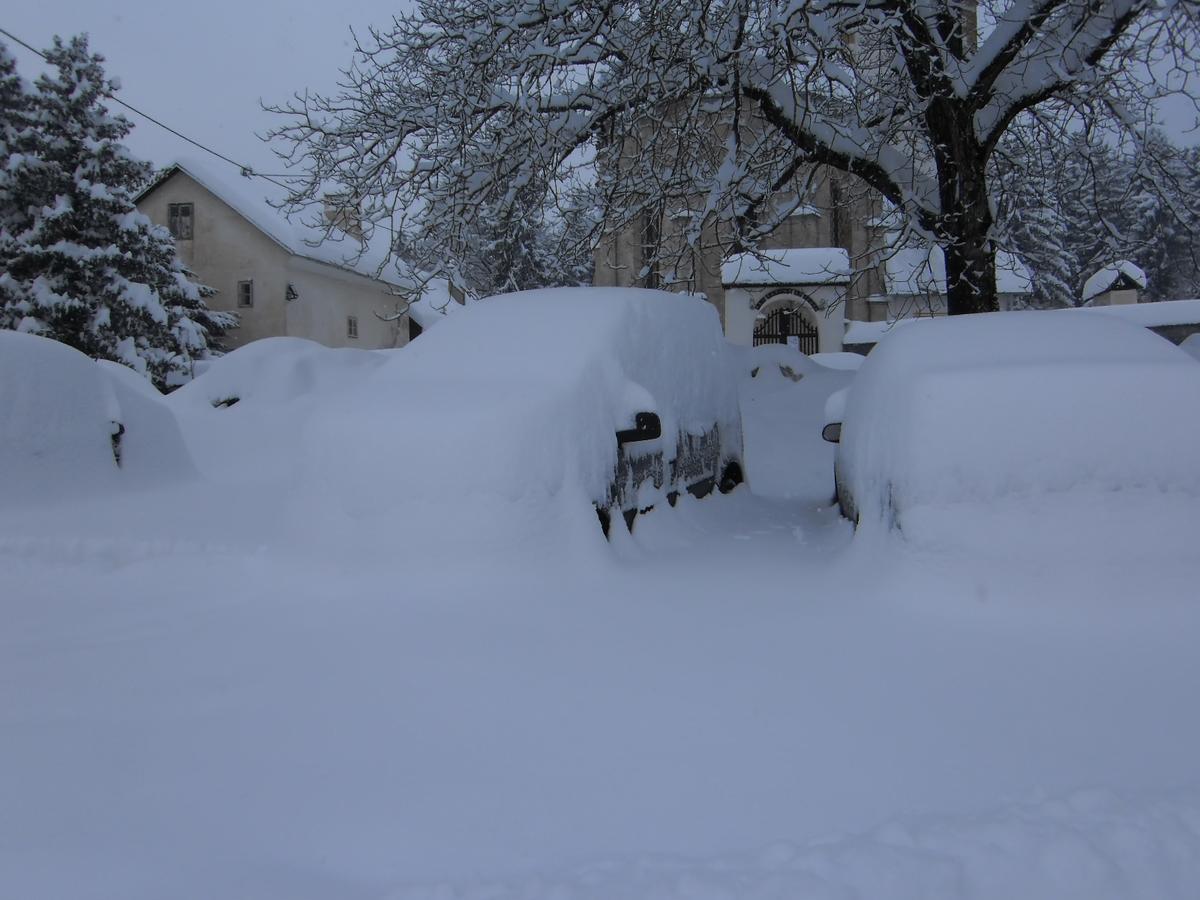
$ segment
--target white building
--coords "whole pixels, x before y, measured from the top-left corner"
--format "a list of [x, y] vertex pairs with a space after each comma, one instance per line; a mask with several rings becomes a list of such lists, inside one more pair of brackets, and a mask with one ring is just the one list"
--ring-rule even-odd
[[387, 348], [405, 344], [414, 328], [406, 307], [414, 283], [399, 273], [391, 256], [389, 235], [378, 229], [369, 242], [363, 242], [356, 217], [334, 202], [326, 204], [326, 222], [312, 221], [313, 216], [287, 218], [276, 206], [287, 196], [284, 188], [268, 180], [240, 176], [231, 168], [196, 160], [176, 160], [135, 198], [139, 210], [173, 233], [181, 260], [201, 282], [218, 291], [207, 303], [214, 309], [238, 313], [240, 324], [225, 340], [233, 348], [263, 337], [288, 336], [307, 338], [332, 347]]
[[1085, 306], [1105, 306], [1135, 304], [1139, 302], [1141, 292], [1146, 288], [1148, 282], [1145, 272], [1133, 262], [1126, 260], [1121, 260], [1111, 265], [1103, 267], [1087, 279], [1083, 286], [1081, 298]]
[[721, 267], [725, 306], [725, 332], [730, 341], [738, 344], [787, 343], [808, 354], [841, 350], [845, 319], [846, 295], [853, 273], [848, 252], [841, 248], [793, 248], [732, 255]]

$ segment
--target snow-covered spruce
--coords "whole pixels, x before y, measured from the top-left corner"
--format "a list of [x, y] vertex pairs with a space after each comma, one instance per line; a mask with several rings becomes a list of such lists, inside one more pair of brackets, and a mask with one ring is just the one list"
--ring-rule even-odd
[[[22, 228], [21, 223], [26, 217], [20, 213], [13, 186], [32, 177], [26, 170], [37, 162], [27, 152], [35, 137], [30, 89], [17, 73], [15, 60], [4, 45], [0, 43], [0, 158], [4, 164], [0, 166], [0, 262], [12, 258], [16, 242], [15, 236]], [[0, 325], [4, 322], [5, 301], [7, 297], [4, 280], [0, 278]], [[0, 275], [4, 267], [0, 265]]]
[[994, 176], [1000, 201], [997, 218], [1001, 242], [1012, 249], [1034, 274], [1033, 306], [1075, 306], [1091, 298], [1085, 279], [1120, 260], [1132, 260], [1145, 275], [1144, 299], [1159, 301], [1193, 297], [1200, 293], [1200, 205], [1200, 149], [1175, 147], [1162, 133], [1150, 132], [1141, 146], [1113, 146], [1096, 135], [1076, 134], [1066, 138], [1025, 124], [1012, 129], [998, 151]]
[[126, 119], [109, 113], [102, 101], [118, 87], [104, 76], [101, 56], [90, 53], [83, 35], [64, 42], [58, 37], [45, 55], [54, 69], [38, 79], [31, 92], [19, 81], [7, 52], [0, 58], [4, 172], [0, 193], [0, 327], [42, 335], [66, 343], [93, 357], [123, 363], [164, 388], [189, 380], [194, 362], [215, 350], [214, 340], [237, 322], [232, 315], [210, 311], [203, 299], [212, 292], [190, 281], [168, 233], [137, 211], [131, 195], [148, 176], [148, 165], [131, 157], [121, 142], [133, 127]]

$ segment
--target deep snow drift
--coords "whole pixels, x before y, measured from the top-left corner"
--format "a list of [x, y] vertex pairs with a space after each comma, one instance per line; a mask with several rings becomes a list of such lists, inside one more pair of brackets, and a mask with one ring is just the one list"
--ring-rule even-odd
[[[1200, 890], [1200, 727], [1197, 713], [1200, 560], [1193, 553], [1139, 565], [1118, 552], [1084, 567], [1036, 544], [1010, 556], [968, 556], [883, 535], [861, 539], [830, 509], [832, 449], [818, 441], [826, 396], [855, 377], [777, 348], [743, 354], [738, 366], [750, 489], [656, 510], [608, 545], [597, 529], [563, 528], [562, 496], [525, 494], [477, 541], [476, 500], [460, 464], [494, 467], [486, 440], [421, 471], [448, 484], [445, 504], [407, 502], [395, 482], [415, 479], [389, 443], [337, 455], [335, 436], [383, 433], [353, 422], [352, 409], [390, 418], [387, 434], [470, 398], [455, 394], [456, 370], [405, 384], [407, 350], [354, 354], [287, 342], [243, 349], [186, 391], [145, 403], [176, 418], [201, 475], [181, 475], [152, 491], [123, 483], [54, 504], [0, 503], [0, 896], [31, 898], [597, 898], [1128, 898], [1194, 898]], [[51, 422], [77, 412], [88, 452], [102, 462], [108, 433], [83, 391], [46, 391], [38, 398]], [[393, 505], [372, 516], [352, 516], [334, 491], [340, 477], [359, 491], [373, 480]], [[46, 373], [65, 384], [77, 366], [65, 356]], [[543, 438], [524, 423], [499, 441]], [[6, 398], [5, 429], [26, 400]], [[504, 405], [502, 384], [485, 395]]]

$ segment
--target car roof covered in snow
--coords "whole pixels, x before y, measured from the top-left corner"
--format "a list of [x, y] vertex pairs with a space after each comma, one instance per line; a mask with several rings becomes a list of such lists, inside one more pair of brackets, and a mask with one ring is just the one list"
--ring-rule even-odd
[[1106, 317], [1087, 314], [1066, 315], [1064, 311], [1020, 311], [922, 319], [920, 327], [898, 329], [887, 344], [902, 343], [905, 372], [929, 372], [981, 366], [1016, 366], [1086, 362], [1159, 362], [1183, 359], [1169, 342], [1145, 329], [1111, 321]]
[[[1101, 316], [1114, 318], [1147, 328], [1165, 327], [1200, 323], [1200, 298], [1174, 301], [1161, 301], [1146, 303], [1072, 308], [1068, 309], [1034, 311], [1036, 315]], [[911, 317], [888, 321], [869, 322], [857, 321], [848, 321], [844, 341], [845, 345], [863, 345], [877, 343], [900, 327], [915, 323], [929, 323], [937, 319], [928, 317]], [[1012, 312], [1000, 312], [985, 315], [1009, 316]]]

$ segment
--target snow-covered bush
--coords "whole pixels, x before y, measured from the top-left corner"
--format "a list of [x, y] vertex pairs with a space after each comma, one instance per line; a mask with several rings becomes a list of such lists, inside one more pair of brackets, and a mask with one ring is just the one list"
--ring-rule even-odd
[[765, 344], [742, 350], [746, 360], [747, 373], [752, 377], [773, 377], [780, 375], [797, 381], [807, 374], [816, 371], [817, 367], [807, 356], [795, 348], [784, 344]]
[[191, 378], [193, 361], [208, 356], [214, 340], [237, 321], [231, 314], [209, 311], [204, 299], [211, 291], [190, 281], [169, 234], [136, 210], [132, 197], [149, 175], [149, 166], [131, 157], [121, 142], [133, 126], [122, 117], [111, 115], [102, 103], [117, 87], [103, 75], [102, 57], [89, 53], [86, 38], [77, 37], [64, 44], [59, 38], [45, 56], [54, 70], [39, 78], [32, 93], [18, 80], [7, 52], [0, 48], [0, 120], [3, 124], [3, 181], [0, 186], [0, 327], [44, 336], [66, 343], [94, 358], [121, 362], [166, 389]]

